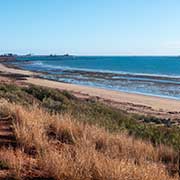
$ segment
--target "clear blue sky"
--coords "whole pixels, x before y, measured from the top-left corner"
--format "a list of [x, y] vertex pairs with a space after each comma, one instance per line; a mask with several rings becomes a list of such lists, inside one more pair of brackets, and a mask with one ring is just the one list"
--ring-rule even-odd
[[23, 53], [46, 54], [53, 53], [60, 54], [67, 53], [79, 55], [157, 55], [173, 55], [180, 54], [180, 0], [0, 0], [0, 53], [10, 52], [23, 54]]

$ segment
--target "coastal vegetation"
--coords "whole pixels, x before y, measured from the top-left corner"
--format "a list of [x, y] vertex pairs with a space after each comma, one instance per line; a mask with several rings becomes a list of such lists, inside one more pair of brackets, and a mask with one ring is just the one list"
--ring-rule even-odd
[[0, 149], [0, 166], [1, 170], [7, 172], [6, 177], [17, 179], [31, 179], [35, 178], [62, 179], [131, 179], [144, 179], [150, 180], [161, 179], [178, 179], [179, 171], [180, 130], [179, 127], [168, 123], [163, 123], [164, 120], [157, 118], [128, 113], [115, 108], [110, 107], [99, 102], [95, 99], [80, 99], [66, 91], [61, 91], [53, 89], [29, 85], [23, 86], [19, 86], [11, 84], [0, 84], [0, 117], [1, 121], [10, 121], [13, 140], [9, 145]]
[[16, 85], [10, 84], [0, 84], [0, 97], [5, 99], [12, 103], [15, 103], [27, 106], [32, 106], [35, 104], [40, 107], [51, 113], [66, 113], [70, 114], [75, 118], [82, 122], [87, 123], [91, 125], [96, 125], [102, 127], [111, 132], [115, 132], [126, 131], [131, 135], [150, 141], [154, 144], [163, 144], [171, 146], [178, 151], [180, 148], [180, 127], [175, 125], [171, 124], [168, 119], [163, 119], [151, 116], [146, 116], [135, 114], [131, 114], [126, 112], [106, 105], [93, 98], [81, 99], [77, 98], [69, 92], [65, 91], [61, 91], [54, 89], [36, 86], [33, 85], [20, 87]]

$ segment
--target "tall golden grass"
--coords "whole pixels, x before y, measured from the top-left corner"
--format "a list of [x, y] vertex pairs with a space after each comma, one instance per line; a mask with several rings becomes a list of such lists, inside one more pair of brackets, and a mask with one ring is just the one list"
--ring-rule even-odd
[[[0, 159], [3, 159], [9, 164], [11, 160], [2, 156], [3, 151], [11, 156], [4, 156], [7, 157], [16, 157], [13, 164], [9, 166], [17, 176], [21, 178], [24, 174], [28, 174], [32, 175], [35, 171], [47, 177], [59, 180], [71, 179], [74, 180], [117, 180], [174, 180], [179, 178], [176, 173], [178, 164], [174, 162], [176, 159], [177, 155], [175, 151], [169, 147], [163, 146], [154, 147], [150, 142], [146, 142], [142, 140], [131, 137], [125, 132], [113, 134], [108, 132], [104, 129], [78, 122], [68, 114], [50, 114], [39, 108], [35, 105], [29, 109], [18, 105], [5, 102], [0, 105], [0, 112], [12, 117], [13, 121], [13, 127], [16, 138], [17, 144], [18, 145], [15, 150], [2, 149], [0, 153]], [[173, 176], [169, 175], [172, 173], [172, 168], [174, 171]]]

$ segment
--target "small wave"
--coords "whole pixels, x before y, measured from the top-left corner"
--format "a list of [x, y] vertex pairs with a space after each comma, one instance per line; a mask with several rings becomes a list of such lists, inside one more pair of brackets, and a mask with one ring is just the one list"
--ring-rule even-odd
[[173, 99], [176, 100], [180, 100], [180, 97], [170, 95], [160, 94], [156, 92], [157, 93], [143, 92], [142, 92], [130, 89], [128, 90], [129, 89], [125, 89], [118, 87], [116, 87], [112, 85], [103, 84], [95, 82], [87, 81], [81, 81], [69, 78], [57, 78], [53, 76], [46, 75], [41, 77], [43, 77], [43, 78], [57, 81], [62, 82], [74, 84], [80, 85], [84, 85], [88, 86], [93, 87], [112, 90], [115, 91], [130, 93], [133, 93], [141, 95], [153, 96], [163, 98]]
[[[101, 73], [116, 74], [121, 75], [138, 76], [143, 76], [157, 78], [155, 77], [160, 78], [166, 78], [179, 79], [180, 77], [180, 75], [174, 75], [162, 74], [158, 74], [142, 73], [138, 73], [122, 71], [116, 71], [108, 70], [98, 69], [82, 68], [72, 67], [66, 66], [54, 65], [44, 64], [44, 63], [40, 61], [38, 62], [33, 62], [32, 66], [38, 66], [42, 68], [46, 68], [56, 70], [61, 70], [78, 71], [90, 72], [97, 73]], [[118, 78], [116, 75], [114, 78]]]

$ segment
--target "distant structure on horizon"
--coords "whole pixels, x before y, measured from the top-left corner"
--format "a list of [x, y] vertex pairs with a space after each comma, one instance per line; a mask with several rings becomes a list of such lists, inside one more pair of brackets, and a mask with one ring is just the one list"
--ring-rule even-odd
[[13, 57], [18, 56], [16, 54], [8, 53], [4, 53], [6, 54], [1, 54], [0, 57]]
[[17, 55], [10, 53], [6, 54], [4, 54], [0, 55], [0, 62], [14, 61], [16, 59]]

